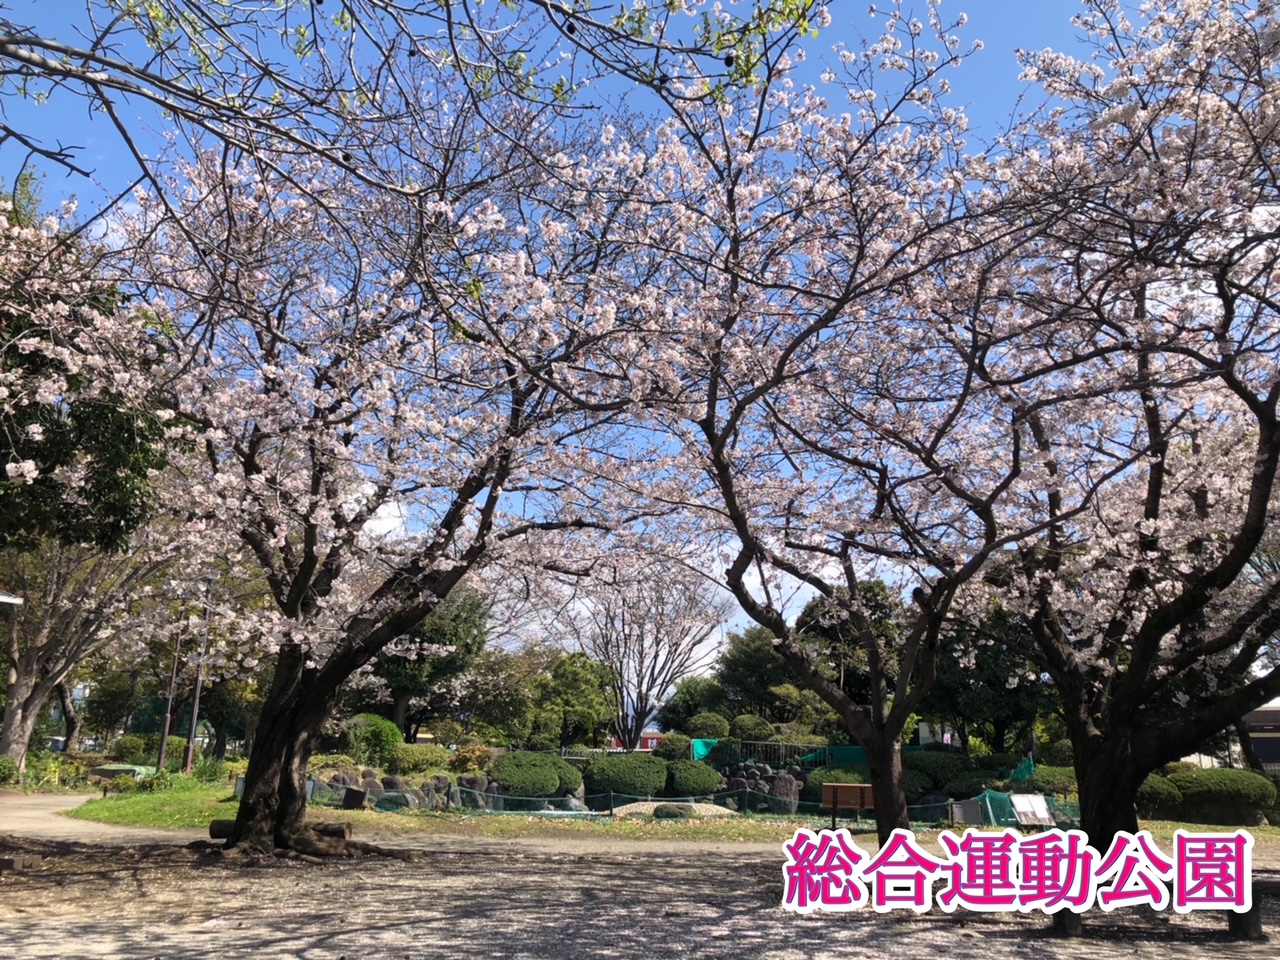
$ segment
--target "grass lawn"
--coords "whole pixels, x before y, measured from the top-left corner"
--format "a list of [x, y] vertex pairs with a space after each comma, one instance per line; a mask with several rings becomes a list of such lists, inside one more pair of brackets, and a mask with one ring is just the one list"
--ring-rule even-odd
[[[823, 820], [785, 820], [770, 817], [738, 816], [682, 821], [621, 818], [614, 820], [568, 820], [513, 814], [464, 814], [460, 813], [348, 811], [312, 805], [307, 816], [318, 820], [351, 821], [358, 830], [388, 834], [411, 834], [501, 838], [516, 837], [597, 836], [605, 838], [669, 841], [675, 839], [707, 841], [779, 843], [790, 838], [799, 824], [818, 826]], [[137, 827], [206, 829], [212, 819], [234, 819], [239, 804], [224, 784], [212, 785], [180, 781], [175, 789], [152, 793], [139, 792], [92, 799], [67, 815], [90, 821]]]
[[[797, 826], [804, 825], [816, 829], [829, 824], [828, 818], [785, 818], [750, 815], [674, 821], [633, 818], [574, 820], [510, 814], [473, 814], [414, 811], [395, 813], [372, 811], [349, 811], [312, 805], [307, 815], [318, 820], [351, 821], [362, 834], [439, 835], [484, 838], [547, 837], [593, 837], [634, 840], [780, 843], [791, 838]], [[91, 800], [67, 814], [84, 820], [137, 827], [206, 829], [212, 819], [234, 819], [239, 805], [226, 784], [211, 785], [179, 780], [175, 789], [153, 793], [138, 792]], [[1165, 849], [1171, 848], [1174, 831], [1181, 827], [1192, 831], [1215, 832], [1235, 829], [1164, 821], [1149, 821], [1142, 824]], [[1280, 827], [1249, 828], [1257, 843], [1280, 847]], [[874, 843], [874, 825], [864, 821], [864, 842]], [[921, 840], [935, 840], [937, 830], [921, 833]]]

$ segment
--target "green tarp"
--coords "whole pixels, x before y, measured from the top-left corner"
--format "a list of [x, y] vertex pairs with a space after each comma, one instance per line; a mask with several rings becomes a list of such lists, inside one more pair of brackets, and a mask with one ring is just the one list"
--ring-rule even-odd
[[707, 757], [719, 741], [716, 739], [693, 739], [691, 746], [693, 760], [702, 760]]

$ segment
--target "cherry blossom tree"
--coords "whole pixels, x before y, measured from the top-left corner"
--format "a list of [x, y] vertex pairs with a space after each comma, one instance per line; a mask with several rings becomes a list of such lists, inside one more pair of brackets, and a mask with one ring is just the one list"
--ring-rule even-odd
[[[126, 275], [150, 280], [140, 292], [173, 336], [165, 403], [191, 431], [196, 456], [184, 461], [193, 519], [219, 552], [258, 572], [273, 598], [272, 609], [241, 617], [239, 631], [270, 649], [275, 669], [253, 745], [233, 847], [327, 849], [305, 829], [305, 769], [312, 747], [346, 680], [430, 615], [458, 584], [484, 565], [556, 563], [566, 549], [556, 535], [613, 525], [631, 509], [601, 495], [609, 458], [638, 446], [615, 421], [621, 401], [603, 401], [588, 411], [547, 385], [553, 366], [591, 362], [599, 335], [561, 317], [595, 315], [596, 286], [634, 286], [633, 267], [619, 258], [604, 229], [608, 212], [590, 146], [568, 141], [534, 109], [510, 101], [502, 128], [523, 131], [519, 149], [489, 126], [495, 105], [483, 117], [464, 109], [445, 75], [424, 68], [412, 107], [416, 120], [396, 127], [394, 145], [416, 181], [433, 185], [429, 199], [377, 190], [313, 157], [279, 157], [260, 165], [215, 148], [176, 164], [177, 221], [166, 204], [143, 195], [141, 217], [125, 226]], [[579, 225], [570, 236], [545, 226], [554, 213]]]
[[1264, 559], [1274, 552], [1276, 464], [1280, 456], [1276, 354], [1277, 207], [1273, 91], [1280, 62], [1275, 3], [1206, 2], [1148, 3], [1133, 22], [1119, 5], [1099, 2], [1077, 21], [1093, 51], [1089, 60], [1049, 51], [1025, 55], [1026, 76], [1042, 82], [1053, 104], [1026, 129], [1015, 155], [996, 174], [1047, 205], [1044, 233], [1022, 251], [1013, 269], [991, 272], [965, 308], [987, 349], [972, 373], [1013, 412], [1034, 461], [1007, 507], [1011, 516], [1043, 523], [988, 579], [1002, 602], [1025, 617], [1036, 642], [1030, 652], [1058, 685], [1075, 753], [1083, 826], [1101, 846], [1118, 830], [1136, 830], [1135, 794], [1148, 772], [1186, 753], [1280, 691], [1275, 633], [1280, 624], [1280, 581]]
[[25, 602], [9, 611], [5, 642], [6, 686], [0, 742], [0, 756], [11, 757], [22, 769], [38, 719], [63, 684], [80, 665], [99, 652], [139, 646], [164, 627], [166, 601], [165, 574], [175, 563], [175, 542], [144, 535], [126, 555], [107, 553], [88, 547], [47, 542], [41, 550], [0, 550], [0, 581]]
[[[38, 16], [25, 23], [0, 14], [0, 95], [71, 105], [66, 98], [81, 98], [114, 129], [137, 164], [139, 177], [158, 192], [165, 186], [136, 117], [139, 108], [152, 110], [202, 143], [211, 136], [268, 164], [283, 156], [318, 158], [377, 188], [416, 196], [424, 187], [401, 176], [400, 164], [369, 144], [361, 132], [368, 122], [395, 122], [399, 106], [417, 86], [417, 64], [451, 73], [459, 96], [480, 108], [514, 97], [564, 110], [581, 108], [600, 77], [619, 78], [667, 98], [670, 85], [692, 71], [718, 88], [748, 81], [765, 52], [786, 38], [809, 33], [826, 12], [815, 0], [767, 0], [740, 11], [734, 5], [695, 0], [679, 3], [635, 2], [618, 9], [552, 0], [507, 0], [487, 6], [480, 0], [405, 3], [400, 0], [349, 0], [327, 7], [322, 0], [148, 0], [85, 0], [82, 13], [52, 23]], [[0, 140], [88, 177], [81, 145], [45, 138], [3, 119]], [[272, 153], [257, 150], [264, 140], [273, 143]], [[490, 120], [501, 131], [499, 109]]]

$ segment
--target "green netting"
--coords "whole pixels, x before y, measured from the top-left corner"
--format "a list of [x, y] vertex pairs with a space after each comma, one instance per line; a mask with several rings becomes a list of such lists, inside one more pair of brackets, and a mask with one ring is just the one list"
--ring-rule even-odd
[[977, 796], [982, 808], [984, 824], [988, 825], [1012, 827], [1017, 828], [1019, 824], [1016, 817], [1010, 795], [987, 789]]

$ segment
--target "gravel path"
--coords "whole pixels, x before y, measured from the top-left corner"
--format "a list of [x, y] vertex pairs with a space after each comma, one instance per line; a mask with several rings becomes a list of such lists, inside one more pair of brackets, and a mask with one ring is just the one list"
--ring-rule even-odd
[[[35, 871], [0, 874], [0, 957], [28, 960], [151, 960], [249, 960], [421, 960], [463, 957], [558, 960], [726, 960], [730, 958], [862, 960], [945, 957], [949, 960], [1020, 960], [1038, 955], [1053, 960], [1189, 960], [1203, 957], [1275, 960], [1275, 945], [1227, 943], [1222, 938], [1223, 918], [1123, 912], [1086, 917], [1089, 938], [1073, 941], [1049, 940], [1044, 917], [973, 914], [877, 917], [869, 912], [799, 916], [781, 910], [782, 857], [777, 845], [616, 843], [589, 838], [575, 843], [419, 838], [430, 851], [416, 863], [371, 859], [310, 866], [283, 860], [232, 860], [181, 846], [195, 831], [138, 831], [73, 821], [56, 815], [77, 797], [0, 797], [0, 834], [24, 833], [29, 839], [0, 838], [0, 857], [19, 850], [42, 853], [47, 859]], [[1269, 899], [1263, 920], [1271, 931], [1280, 929], [1280, 901]]]

